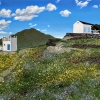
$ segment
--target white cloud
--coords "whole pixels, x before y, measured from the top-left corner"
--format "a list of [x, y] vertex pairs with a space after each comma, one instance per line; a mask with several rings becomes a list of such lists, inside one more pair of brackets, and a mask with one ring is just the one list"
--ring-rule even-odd
[[32, 23], [29, 23], [29, 25], [32, 25]]
[[59, 3], [60, 1], [61, 0], [57, 0], [56, 3]]
[[55, 5], [50, 3], [49, 3], [46, 8], [48, 11], [52, 11], [57, 9]]
[[7, 32], [1, 31], [0, 30], [0, 34], [7, 34]]
[[13, 32], [9, 32], [10, 36], [12, 33]]
[[32, 26], [37, 26], [37, 24], [33, 24]]
[[36, 29], [39, 31], [40, 31], [40, 29]]
[[88, 5], [88, 3], [92, 0], [87, 0], [83, 2], [84, 1], [75, 0], [75, 1], [78, 7], [79, 6], [82, 8]]
[[45, 9], [45, 7], [39, 7], [35, 5], [36, 6], [28, 6], [24, 9], [20, 10], [22, 9], [17, 9], [15, 13], [12, 14], [13, 17], [14, 15], [14, 20], [25, 21], [31, 20], [35, 17], [38, 17], [38, 14], [44, 11]]
[[50, 25], [46, 25], [49, 27], [50, 27]]
[[12, 32], [10, 32], [0, 31], [0, 34], [10, 34], [11, 36]]
[[37, 26], [37, 24], [35, 24], [29, 23], [29, 26], [32, 27]]
[[15, 13], [10, 14], [13, 16], [14, 16], [14, 20], [24, 21], [28, 21], [33, 19], [34, 17], [38, 17], [38, 14], [46, 10], [51, 11], [56, 10], [57, 9], [55, 5], [50, 3], [46, 5], [48, 6], [46, 7], [42, 6], [44, 7], [38, 7], [37, 5], [33, 6], [32, 4], [32, 6], [28, 6], [24, 9], [16, 9]]
[[4, 20], [0, 20], [0, 30], [7, 28], [8, 26], [11, 22], [12, 21], [6, 21], [3, 19]]
[[61, 16], [66, 17], [67, 17], [72, 13], [70, 11], [66, 10], [60, 12]]
[[11, 21], [7, 21], [7, 23], [11, 23]]
[[6, 10], [7, 9], [2, 9], [0, 12], [0, 17], [7, 17], [7, 18], [11, 17], [11, 10], [10, 9]]
[[94, 5], [93, 8], [98, 8], [98, 5]]
[[47, 30], [45, 29], [41, 31], [45, 32]]

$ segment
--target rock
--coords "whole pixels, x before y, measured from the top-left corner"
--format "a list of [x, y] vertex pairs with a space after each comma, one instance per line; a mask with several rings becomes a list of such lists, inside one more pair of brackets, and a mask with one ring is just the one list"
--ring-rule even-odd
[[52, 53], [61, 54], [59, 53], [69, 52], [73, 49], [74, 50], [76, 50], [76, 48], [68, 48], [70, 47], [67, 48], [63, 47], [63, 43], [59, 43], [55, 46], [48, 46], [47, 48], [48, 52]]
[[52, 42], [49, 41], [45, 44], [48, 46], [54, 46], [57, 45]]
[[61, 40], [62, 39], [57, 39], [53, 38], [55, 39], [49, 39], [46, 44], [48, 46], [56, 46], [55, 42], [57, 42]]

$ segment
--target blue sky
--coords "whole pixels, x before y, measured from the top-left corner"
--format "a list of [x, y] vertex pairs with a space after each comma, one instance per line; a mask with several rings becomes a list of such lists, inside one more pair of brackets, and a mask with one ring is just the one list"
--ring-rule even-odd
[[0, 38], [14, 34], [22, 30], [27, 29], [34, 28], [46, 34], [49, 34], [55, 37], [57, 37], [61, 38], [68, 32], [72, 32], [73, 30], [73, 24], [78, 20], [84, 21], [87, 22], [94, 24], [100, 24], [100, 0], [0, 0]]

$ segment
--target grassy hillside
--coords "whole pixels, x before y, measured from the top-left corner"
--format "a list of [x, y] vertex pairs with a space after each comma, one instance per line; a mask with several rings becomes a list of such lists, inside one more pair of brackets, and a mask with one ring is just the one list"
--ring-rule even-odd
[[[45, 33], [42, 33], [39, 31], [35, 29], [31, 28], [32, 29], [26, 29], [19, 32], [14, 35], [11, 36], [17, 36], [18, 40], [18, 49], [25, 48], [29, 47], [42, 45], [46, 43], [48, 39], [55, 38], [53, 36], [44, 34]], [[2, 44], [1, 40], [0, 39], [0, 44]]]
[[[16, 37], [17, 35], [18, 41], [18, 48], [23, 48], [35, 46], [42, 45], [46, 43], [49, 38], [55, 38], [49, 35], [45, 35], [47, 34], [42, 33], [39, 31], [35, 29], [31, 28], [32, 29], [27, 29], [22, 31], [15, 34]], [[14, 36], [14, 35], [13, 34], [13, 36]]]
[[[76, 50], [71, 50], [70, 52], [66, 52], [61, 54], [54, 54], [47, 51], [46, 50], [46, 46], [37, 46], [39, 47], [34, 47], [32, 48], [22, 55], [19, 56], [18, 52], [14, 55], [5, 56], [0, 54], [1, 64], [0, 70], [1, 69], [1, 74], [4, 70], [5, 66], [7, 70], [12, 64], [16, 62], [18, 63], [14, 65], [15, 67], [15, 69], [6, 77], [0, 82], [0, 98], [4, 98], [2, 99], [7, 100], [10, 98], [9, 100], [15, 100], [13, 99], [20, 100], [26, 100], [24, 99], [31, 100], [81, 100], [100, 100], [100, 50], [97, 48], [88, 47], [86, 48], [81, 48], [77, 47]], [[79, 39], [77, 40], [70, 40], [64, 41], [64, 40], [57, 42], [59, 43], [63, 43], [63, 46], [67, 49], [73, 45], [74, 44], [82, 44], [99, 45], [100, 41], [100, 39]], [[0, 73], [0, 77], [2, 77], [2, 73], [1, 75]], [[9, 61], [11, 61], [10, 65], [9, 62]]]

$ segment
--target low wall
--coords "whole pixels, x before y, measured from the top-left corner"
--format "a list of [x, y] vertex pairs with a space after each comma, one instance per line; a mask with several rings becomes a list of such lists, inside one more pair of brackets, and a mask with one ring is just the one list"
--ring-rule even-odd
[[73, 37], [72, 39], [85, 38], [100, 38], [100, 34], [94, 34], [90, 33], [92, 34], [86, 33], [65, 33], [67, 34], [63, 37], [70, 37], [68, 36]]

